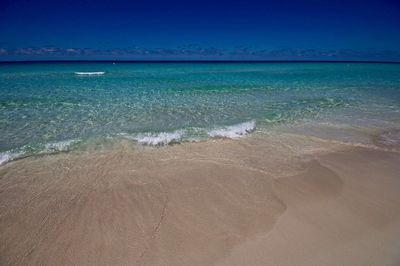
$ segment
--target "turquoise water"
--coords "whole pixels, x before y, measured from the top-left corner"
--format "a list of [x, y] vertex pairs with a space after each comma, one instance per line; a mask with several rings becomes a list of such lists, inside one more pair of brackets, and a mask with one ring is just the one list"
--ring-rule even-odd
[[[336, 121], [361, 124], [387, 122], [395, 124], [400, 122], [400, 64], [344, 63], [115, 63], [32, 63], [28, 64], [0, 64], [0, 164], [17, 157], [72, 149], [90, 143], [99, 143], [122, 138], [149, 145], [163, 145], [172, 142], [204, 140], [217, 137], [239, 137], [255, 130], [265, 130], [274, 125], [285, 123], [296, 123], [307, 120]], [[75, 72], [105, 72], [83, 75]]]

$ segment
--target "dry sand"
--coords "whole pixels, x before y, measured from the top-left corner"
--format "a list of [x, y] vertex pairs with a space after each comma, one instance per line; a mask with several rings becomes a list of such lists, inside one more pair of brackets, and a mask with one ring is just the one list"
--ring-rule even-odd
[[255, 136], [239, 140], [226, 140], [191, 143], [158, 149], [137, 149], [126, 143], [111, 151], [71, 153], [22, 159], [0, 167], [0, 265], [264, 265], [400, 265], [400, 153], [377, 147], [356, 147], [339, 143], [289, 136], [286, 140]]

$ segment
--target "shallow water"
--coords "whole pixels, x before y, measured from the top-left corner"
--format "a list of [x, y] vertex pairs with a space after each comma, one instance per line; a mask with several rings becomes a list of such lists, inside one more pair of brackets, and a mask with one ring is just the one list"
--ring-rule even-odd
[[291, 125], [301, 123], [324, 123], [381, 128], [395, 128], [400, 126], [400, 64], [342, 63], [115, 63], [23, 63], [17, 64], [0, 64], [0, 164], [16, 158], [37, 154], [49, 153], [102, 145], [125, 139], [148, 145], [163, 145], [185, 141], [198, 141], [213, 138], [238, 138], [255, 131], [266, 132], [278, 125]]

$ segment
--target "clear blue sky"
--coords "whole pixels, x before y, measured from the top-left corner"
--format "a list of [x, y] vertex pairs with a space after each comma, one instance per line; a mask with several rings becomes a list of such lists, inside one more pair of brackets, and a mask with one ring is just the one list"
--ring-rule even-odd
[[0, 0], [0, 60], [65, 59], [237, 59], [304, 60], [400, 60], [400, 1], [375, 0], [355, 1], [317, 0], [239, 1], [112, 1], [72, 0], [68, 1]]

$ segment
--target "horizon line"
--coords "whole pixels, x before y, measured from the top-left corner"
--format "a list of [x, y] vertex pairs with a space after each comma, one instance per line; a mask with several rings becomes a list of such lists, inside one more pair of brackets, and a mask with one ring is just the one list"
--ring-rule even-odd
[[9, 60], [1, 61], [0, 59], [0, 64], [15, 63], [79, 63], [140, 63], [379, 63], [396, 64], [400, 64], [400, 61], [371, 60], [108, 60], [98, 60], [94, 59], [92, 60]]

